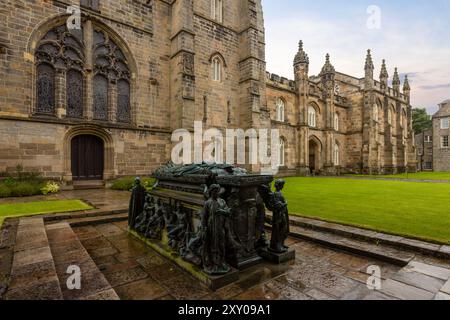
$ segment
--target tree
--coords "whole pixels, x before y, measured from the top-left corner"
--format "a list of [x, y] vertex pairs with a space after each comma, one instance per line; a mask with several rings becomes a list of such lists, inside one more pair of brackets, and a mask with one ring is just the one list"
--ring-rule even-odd
[[427, 112], [425, 108], [421, 109], [422, 108], [414, 108], [412, 111], [413, 125], [413, 129], [415, 133], [415, 134], [419, 134], [427, 130], [432, 128], [432, 118], [431, 116], [427, 114]]

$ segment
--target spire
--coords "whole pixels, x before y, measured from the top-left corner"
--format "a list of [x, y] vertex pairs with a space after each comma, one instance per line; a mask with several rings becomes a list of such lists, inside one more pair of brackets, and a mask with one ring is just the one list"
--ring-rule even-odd
[[398, 72], [398, 68], [395, 68], [395, 70], [392, 83], [394, 90], [399, 91], [401, 82], [400, 81], [399, 75]]
[[371, 50], [369, 49], [368, 48], [367, 53], [365, 65], [365, 69], [366, 71], [370, 70], [372, 71], [374, 70], [374, 66], [371, 54]]
[[330, 62], [330, 56], [327, 52], [326, 56], [326, 60], [325, 65], [324, 65], [320, 74], [321, 76], [324, 75], [333, 73], [333, 74], [335, 73], [335, 69], [331, 63]]
[[386, 65], [386, 61], [384, 58], [382, 61], [382, 64], [380, 76], [380, 80], [382, 83], [385, 78], [386, 80], [386, 82], [389, 77], [389, 75], [387, 71]]
[[408, 92], [409, 93], [411, 89], [409, 84], [408, 75], [405, 75], [403, 88], [403, 92], [406, 93]]
[[294, 66], [298, 65], [299, 64], [309, 64], [309, 58], [303, 48], [303, 42], [301, 39], [299, 43], [299, 48], [294, 60]]

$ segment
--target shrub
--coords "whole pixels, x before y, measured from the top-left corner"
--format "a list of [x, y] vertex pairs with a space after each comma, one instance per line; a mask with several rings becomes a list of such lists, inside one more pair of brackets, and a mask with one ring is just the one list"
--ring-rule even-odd
[[41, 191], [43, 195], [51, 194], [54, 193], [58, 193], [60, 189], [59, 185], [57, 183], [53, 182], [47, 182], [44, 187], [41, 188]]
[[[126, 177], [115, 180], [111, 188], [111, 189], [116, 190], [129, 191], [133, 188], [135, 179], [135, 177]], [[142, 184], [145, 188], [150, 189], [153, 185], [155, 180], [152, 178], [146, 178], [142, 179]]]
[[3, 181], [4, 185], [5, 185], [9, 187], [10, 187], [16, 184], [17, 183], [15, 179], [11, 177], [8, 177]]
[[12, 197], [20, 197], [36, 195], [40, 195], [41, 193], [42, 184], [27, 182], [20, 182], [10, 187]]
[[6, 198], [11, 196], [11, 189], [5, 185], [0, 183], [0, 198]]

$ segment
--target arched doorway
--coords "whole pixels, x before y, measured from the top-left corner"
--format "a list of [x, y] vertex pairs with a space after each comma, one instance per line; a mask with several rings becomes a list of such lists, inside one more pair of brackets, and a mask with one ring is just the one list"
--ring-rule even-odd
[[94, 135], [89, 135], [79, 135], [74, 137], [71, 142], [71, 167], [73, 180], [103, 180], [104, 170], [104, 143], [102, 139]]
[[319, 140], [313, 137], [309, 141], [309, 166], [311, 174], [316, 175], [320, 174], [320, 169], [321, 169], [320, 165], [321, 145]]

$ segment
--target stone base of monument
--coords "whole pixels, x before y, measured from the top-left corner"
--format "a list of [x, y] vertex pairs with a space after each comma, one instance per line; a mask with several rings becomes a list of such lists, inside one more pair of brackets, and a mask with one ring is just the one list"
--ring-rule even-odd
[[230, 263], [231, 265], [241, 271], [247, 269], [256, 265], [263, 262], [263, 258], [256, 253], [255, 254], [253, 257], [248, 257], [244, 260], [240, 261], [235, 261], [231, 260]]
[[[181, 268], [193, 276], [210, 289], [214, 291], [233, 283], [239, 280], [239, 271], [234, 268], [226, 274], [222, 275], [209, 275], [204, 273], [202, 269], [182, 259], [180, 255], [172, 250], [168, 245], [164, 244], [166, 241], [151, 240], [142, 236], [135, 231], [128, 229], [129, 234], [145, 243], [149, 247], [164, 257], [170, 260], [176, 264]], [[165, 238], [166, 234], [162, 236]]]
[[295, 250], [293, 249], [289, 249], [284, 253], [276, 253], [271, 251], [266, 248], [259, 251], [259, 255], [263, 258], [268, 261], [276, 264], [280, 264], [293, 260], [295, 260]]

